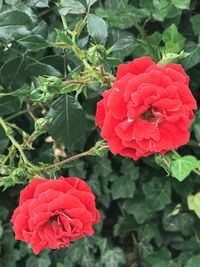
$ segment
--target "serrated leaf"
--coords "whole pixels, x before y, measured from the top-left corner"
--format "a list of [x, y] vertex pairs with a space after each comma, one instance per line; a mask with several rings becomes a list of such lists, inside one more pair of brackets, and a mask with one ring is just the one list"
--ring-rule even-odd
[[47, 64], [41, 63], [37, 62], [39, 63], [34, 63], [27, 66], [26, 71], [30, 76], [32, 76], [36, 77], [44, 75], [60, 77], [61, 75], [61, 73], [56, 69], [52, 66]]
[[120, 248], [116, 247], [117, 248], [107, 250], [105, 251], [101, 258], [101, 263], [104, 264], [105, 267], [119, 267], [120, 264], [124, 264], [125, 263], [125, 259], [124, 254], [122, 250]]
[[49, 114], [53, 119], [52, 123], [53, 127], [50, 131], [50, 133], [56, 141], [62, 143], [69, 149], [78, 141], [80, 140], [85, 133], [87, 129], [87, 122], [85, 116], [85, 114], [81, 106], [77, 100], [74, 97], [66, 95], [64, 95], [59, 98], [52, 104], [52, 108]]
[[0, 14], [0, 39], [6, 42], [9, 42], [15, 39], [17, 39], [23, 36], [30, 34], [30, 27], [33, 26], [30, 17], [24, 12], [17, 10], [8, 10], [10, 11], [5, 11]]
[[31, 35], [27, 36], [18, 40], [18, 42], [30, 50], [35, 51], [37, 51], [45, 48], [48, 47], [48, 43], [42, 36], [38, 35]]
[[122, 50], [131, 46], [132, 46], [135, 40], [136, 39], [132, 36], [134, 35], [127, 35], [127, 36], [121, 39], [118, 39], [114, 45], [112, 47], [112, 52], [114, 52]]
[[180, 158], [178, 158], [175, 160], [173, 160], [170, 167], [171, 167], [171, 172], [174, 177], [181, 182], [182, 181], [189, 175], [191, 171], [195, 169], [197, 166], [198, 162], [196, 158], [192, 156], [184, 156]]
[[87, 22], [87, 29], [90, 36], [94, 39], [96, 43], [101, 44], [105, 44], [108, 35], [108, 31], [107, 26], [104, 20], [98, 16], [93, 14], [89, 14]]
[[200, 218], [200, 192], [198, 193], [197, 194], [188, 196], [188, 199], [187, 200], [189, 209], [195, 212], [198, 217]]
[[62, 0], [60, 7], [59, 12], [61, 15], [74, 14], [82, 14], [86, 12], [86, 10], [84, 6], [78, 1], [70, 0]]

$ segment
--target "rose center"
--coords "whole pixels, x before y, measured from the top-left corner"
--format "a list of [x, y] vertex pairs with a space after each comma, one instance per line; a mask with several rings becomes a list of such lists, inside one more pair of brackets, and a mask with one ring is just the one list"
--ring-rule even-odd
[[151, 106], [149, 109], [142, 114], [140, 116], [141, 119], [144, 120], [151, 122], [155, 122], [157, 120], [154, 114], [153, 113]]

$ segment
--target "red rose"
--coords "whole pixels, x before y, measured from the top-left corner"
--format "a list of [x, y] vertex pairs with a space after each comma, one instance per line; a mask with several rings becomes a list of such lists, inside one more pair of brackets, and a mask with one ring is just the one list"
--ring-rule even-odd
[[67, 178], [61, 177], [56, 180], [34, 178], [31, 182], [25, 189], [21, 191], [19, 207], [16, 208], [11, 220], [15, 234], [16, 239], [30, 243], [35, 254], [46, 248], [50, 248], [55, 249], [70, 245], [70, 241], [84, 237], [84, 235], [93, 235], [94, 231], [91, 224], [99, 223], [100, 215], [95, 206], [95, 197], [86, 182], [78, 178]]
[[194, 116], [192, 110], [197, 109], [196, 102], [188, 86], [189, 80], [181, 65], [177, 64], [168, 64], [162, 67], [157, 65], [148, 57], [143, 57], [134, 60], [126, 64], [119, 65], [117, 72], [116, 80], [111, 88], [103, 93], [103, 99], [97, 103], [96, 123], [101, 129], [101, 136], [108, 142], [111, 153], [131, 157], [136, 160], [143, 156], [147, 156], [157, 152], [163, 154], [172, 149], [175, 149], [188, 142], [190, 135], [188, 129]]

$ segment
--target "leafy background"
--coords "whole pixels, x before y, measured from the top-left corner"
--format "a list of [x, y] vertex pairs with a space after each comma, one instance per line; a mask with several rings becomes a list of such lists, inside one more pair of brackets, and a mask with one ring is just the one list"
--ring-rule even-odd
[[[75, 241], [69, 248], [53, 251], [45, 250], [38, 256], [34, 256], [30, 247], [22, 242], [15, 241], [10, 222], [10, 217], [15, 207], [27, 175], [32, 175], [27, 171], [25, 162], [19, 161], [20, 155], [7, 136], [13, 135], [20, 144], [27, 140], [29, 146], [25, 153], [30, 162], [43, 165], [52, 163], [87, 150], [99, 140], [99, 132], [94, 123], [96, 102], [100, 99], [101, 93], [110, 86], [118, 64], [128, 61], [140, 56], [149, 55], [158, 62], [161, 58], [180, 61], [190, 77], [190, 87], [195, 97], [199, 102], [200, 50], [200, 2], [196, 0], [89, 0], [65, 0], [61, 1], [35, 0], [0, 0], [0, 115], [9, 127], [7, 133], [0, 126], [0, 184], [8, 189], [0, 193], [0, 267], [7, 266], [47, 267], [51, 266], [62, 267], [80, 266], [85, 267], [116, 267], [121, 266], [140, 267], [198, 267], [200, 262], [200, 195], [199, 190], [200, 182], [198, 172], [199, 165], [200, 113], [196, 111], [196, 118], [191, 128], [191, 141], [179, 150], [179, 155], [169, 155], [165, 158], [156, 157], [156, 163], [153, 157], [143, 158], [136, 162], [130, 159], [105, 153], [102, 157], [92, 156], [79, 159], [42, 174], [52, 178], [62, 175], [86, 178], [97, 198], [97, 205], [101, 212], [101, 223], [95, 227], [95, 236]], [[35, 120], [43, 116], [46, 124], [45, 128]], [[70, 36], [69, 32], [74, 32], [74, 38]], [[69, 80], [78, 81], [70, 83]]]

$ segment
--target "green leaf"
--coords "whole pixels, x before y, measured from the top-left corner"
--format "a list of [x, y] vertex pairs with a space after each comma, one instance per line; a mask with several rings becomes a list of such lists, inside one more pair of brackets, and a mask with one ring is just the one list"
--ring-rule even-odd
[[132, 35], [128, 35], [123, 38], [121, 39], [118, 39], [116, 42], [112, 47], [112, 52], [114, 52], [122, 50], [131, 46], [132, 46], [135, 40], [134, 36]]
[[18, 42], [30, 50], [35, 51], [37, 51], [45, 48], [48, 47], [48, 43], [42, 36], [38, 35], [31, 35], [27, 36], [18, 40]]
[[193, 42], [188, 42], [190, 43], [187, 43], [185, 47], [185, 51], [190, 53], [190, 55], [186, 58], [181, 60], [181, 64], [182, 64], [185, 70], [187, 70], [191, 68], [200, 63], [200, 44], [197, 44]]
[[180, 52], [183, 48], [185, 42], [185, 38], [179, 33], [177, 28], [175, 24], [173, 24], [170, 26], [163, 32], [162, 39], [165, 44], [164, 52], [172, 52], [176, 53]]
[[49, 256], [43, 255], [43, 257], [39, 258], [38, 258], [35, 256], [33, 256], [29, 257], [27, 261], [26, 262], [26, 266], [29, 267], [49, 267], [51, 263]]
[[99, 0], [86, 0], [87, 6], [89, 7], [93, 5], [94, 3], [98, 1]]
[[78, 1], [70, 0], [62, 0], [61, 5], [59, 11], [59, 12], [61, 15], [74, 14], [82, 14], [86, 12], [86, 10], [84, 6]]
[[73, 44], [73, 43], [70, 37], [68, 37], [70, 36], [65, 33], [57, 29], [56, 30], [56, 31], [61, 40], [70, 46], [74, 45]]
[[187, 262], [185, 266], [186, 267], [195, 267], [199, 266], [200, 260], [200, 254], [198, 255], [196, 255], [190, 258]]
[[[9, 142], [9, 140], [5, 133], [5, 132], [1, 126], [0, 127], [0, 153], [3, 153]], [[1, 116], [1, 112], [0, 110], [0, 114]]]
[[114, 200], [120, 198], [129, 198], [133, 197], [135, 190], [135, 184], [133, 180], [131, 180], [131, 177], [127, 176], [123, 176], [125, 177], [118, 177], [118, 178], [112, 185], [111, 189], [112, 197]]
[[105, 44], [108, 35], [108, 31], [107, 26], [104, 20], [96, 15], [92, 14], [89, 14], [87, 22], [87, 27], [89, 34], [95, 41], [97, 43], [101, 44]]
[[173, 211], [175, 211], [171, 208], [169, 208], [165, 210], [163, 218], [163, 226], [165, 231], [173, 232], [177, 232], [181, 231], [184, 233], [191, 230], [193, 225], [194, 225], [194, 218], [191, 214], [184, 212], [180, 212], [180, 210], [177, 214], [173, 214]]
[[190, 5], [190, 0], [172, 0], [172, 1], [177, 8], [184, 9], [189, 9]]
[[200, 14], [197, 14], [195, 15], [191, 17], [190, 16], [190, 20], [192, 24], [192, 28], [195, 35], [199, 35], [200, 33]]
[[120, 218], [118, 222], [117, 223], [116, 225], [115, 223], [114, 230], [114, 236], [124, 236], [136, 229], [138, 227], [138, 223], [136, 221], [133, 216], [128, 216], [125, 218]]
[[145, 200], [151, 210], [154, 211], [162, 210], [167, 204], [171, 203], [171, 185], [169, 181], [165, 179], [157, 177], [153, 177], [152, 180], [144, 184], [143, 185], [143, 191], [145, 196]]
[[25, 82], [27, 78], [27, 74], [26, 71], [24, 71], [27, 65], [27, 62], [24, 57], [20, 56], [16, 57], [15, 57], [5, 62], [2, 66], [0, 70], [0, 78], [5, 87], [6, 87], [9, 89], [15, 90], [22, 86]]
[[56, 69], [52, 66], [47, 64], [41, 63], [37, 62], [39, 63], [33, 63], [27, 66], [26, 70], [30, 76], [38, 77], [39, 76], [43, 76], [43, 75], [60, 77], [61, 75], [61, 73]]
[[12, 114], [13, 113], [17, 113], [15, 112], [19, 111], [20, 107], [21, 106], [19, 101], [17, 97], [10, 96], [6, 96], [2, 98], [0, 98], [0, 114], [1, 116], [6, 115]]
[[182, 157], [172, 161], [171, 166], [171, 172], [174, 177], [181, 182], [182, 181], [189, 175], [191, 171], [195, 169], [197, 167], [198, 161], [194, 156], [184, 156]]
[[11, 41], [19, 38], [26, 35], [30, 34], [30, 28], [33, 26], [30, 17], [24, 12], [17, 10], [8, 10], [10, 11], [5, 11], [0, 14], [0, 40], [2, 40], [6, 42], [10, 42]]
[[150, 267], [181, 267], [181, 265], [180, 264], [176, 262], [171, 260], [171, 254], [166, 248], [162, 248], [161, 250], [154, 252], [148, 255], [147, 254], [146, 260], [150, 265]]
[[116, 247], [117, 248], [106, 250], [104, 253], [101, 258], [101, 263], [104, 264], [105, 267], [119, 267], [120, 264], [124, 264], [125, 262], [125, 257], [123, 252], [120, 248]]
[[200, 192], [198, 193], [197, 194], [188, 196], [188, 199], [187, 200], [189, 209], [195, 212], [198, 217], [200, 218]]
[[49, 7], [49, 0], [31, 0], [30, 3], [33, 7], [43, 8], [48, 7]]
[[134, 215], [135, 218], [138, 223], [140, 224], [144, 223], [145, 220], [149, 219], [150, 215], [151, 215], [151, 211], [148, 206], [147, 203], [145, 203], [142, 197], [135, 197], [132, 199], [128, 199], [124, 201], [123, 208], [128, 214], [130, 214]]
[[56, 141], [62, 143], [69, 149], [78, 141], [80, 140], [85, 133], [87, 129], [87, 123], [84, 112], [81, 106], [77, 100], [74, 97], [66, 95], [64, 95], [59, 98], [52, 104], [52, 108], [49, 114], [53, 119], [52, 125], [53, 123], [52, 130], [51, 128], [50, 133]]

